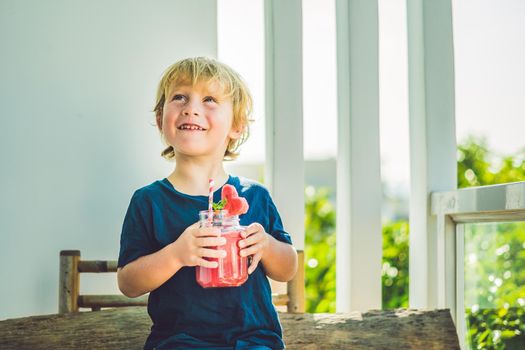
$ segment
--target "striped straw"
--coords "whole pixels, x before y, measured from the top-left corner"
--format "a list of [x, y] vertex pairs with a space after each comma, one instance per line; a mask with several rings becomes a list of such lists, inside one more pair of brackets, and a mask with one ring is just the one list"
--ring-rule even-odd
[[212, 208], [213, 200], [213, 193], [214, 181], [213, 179], [209, 179], [209, 194], [208, 213], [208, 219], [210, 226], [212, 226], [213, 220], [213, 206]]

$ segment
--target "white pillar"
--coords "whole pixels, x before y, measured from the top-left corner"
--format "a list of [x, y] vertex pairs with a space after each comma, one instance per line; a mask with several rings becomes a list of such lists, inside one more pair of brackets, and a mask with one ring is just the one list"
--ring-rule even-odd
[[300, 250], [304, 250], [304, 168], [303, 145], [302, 80], [302, 19], [301, 0], [291, 0], [283, 1], [265, 0], [265, 18], [266, 114], [266, 156], [265, 181], [269, 188], [282, 217], [286, 229], [291, 235], [295, 247]]
[[449, 246], [443, 234], [437, 235], [438, 221], [430, 214], [430, 192], [452, 190], [457, 188], [456, 141], [455, 136], [454, 61], [451, 0], [408, 0], [407, 7], [410, 137], [411, 179], [410, 214], [410, 262], [409, 266], [410, 282], [409, 295], [411, 308], [423, 308], [444, 307], [443, 296], [438, 304], [438, 276], [443, 281], [444, 273], [437, 268], [438, 263], [445, 260], [445, 247]]
[[379, 89], [378, 66], [378, 8], [377, 1], [363, 0], [336, 0], [337, 44], [338, 132], [337, 182], [337, 296], [336, 307], [338, 312], [343, 312], [381, 308], [381, 269], [382, 247], [381, 222], [381, 189], [379, 135]]

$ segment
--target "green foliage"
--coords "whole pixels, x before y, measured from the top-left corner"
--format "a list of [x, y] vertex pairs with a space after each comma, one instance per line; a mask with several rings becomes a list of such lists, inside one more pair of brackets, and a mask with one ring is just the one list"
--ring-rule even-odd
[[224, 208], [227, 203], [227, 199], [225, 198], [223, 199], [222, 199], [218, 202], [217, 203], [213, 202], [212, 204], [212, 208], [215, 212], [215, 210], [220, 210], [224, 209]]
[[475, 138], [471, 136], [466, 139], [464, 143], [458, 145], [458, 188], [489, 185], [506, 183], [520, 181], [525, 181], [525, 149], [512, 156], [499, 156], [490, 152], [488, 149], [486, 140], [483, 138]]
[[525, 222], [504, 222], [502, 223], [492, 223], [470, 224], [465, 225], [464, 298], [467, 327], [467, 339], [472, 348], [491, 349], [512, 349], [515, 344], [520, 349], [525, 348], [525, 316], [523, 308], [525, 304]]
[[[525, 223], [498, 223], [496, 224], [469, 224], [465, 226], [465, 274], [465, 312], [467, 323], [467, 341], [472, 349], [525, 349], [525, 317], [523, 309], [525, 302]], [[458, 188], [490, 185], [520, 181], [525, 181], [525, 149], [512, 156], [499, 156], [489, 151], [485, 139], [470, 137], [458, 147]]]
[[[525, 349], [525, 223], [498, 223], [485, 226], [488, 224], [472, 224], [466, 226], [465, 235], [465, 315], [468, 327], [468, 341], [472, 349]], [[335, 210], [329, 199], [329, 191], [325, 189], [315, 189], [309, 186], [306, 190], [306, 281], [307, 312], [335, 312]], [[512, 156], [500, 156], [490, 152], [485, 140], [471, 137], [458, 146], [458, 188], [481, 186], [520, 181], [525, 181], [525, 149]], [[408, 240], [409, 234], [408, 221], [390, 222], [383, 226], [383, 261], [382, 276], [383, 308], [408, 307]], [[469, 302], [475, 300], [475, 304]]]
[[[335, 209], [329, 198], [329, 190], [325, 188], [314, 189], [313, 187], [308, 187], [305, 192], [306, 212], [305, 256], [306, 262], [305, 282], [306, 286], [306, 311], [311, 313], [330, 312], [335, 312], [336, 255], [335, 214]], [[391, 223], [383, 226], [383, 261], [382, 270], [383, 292], [383, 308], [389, 308], [408, 307], [408, 222], [404, 221]]]
[[472, 349], [517, 350], [525, 349], [525, 339], [523, 335], [525, 331], [525, 326], [523, 322], [525, 318], [525, 311], [523, 307], [510, 307], [507, 309], [479, 309], [473, 310], [470, 308], [465, 309], [468, 328], [467, 333], [467, 337], [469, 345]]
[[335, 312], [336, 255], [335, 246], [336, 241], [335, 228], [335, 210], [333, 205], [329, 199], [329, 193], [327, 189], [315, 189], [312, 187], [307, 187], [305, 193], [305, 226], [306, 230], [305, 237], [305, 257], [306, 265], [305, 269], [306, 311], [312, 313]]
[[383, 238], [382, 280], [382, 301], [383, 309], [391, 309], [403, 307], [408, 307], [408, 292], [409, 278], [408, 273], [409, 233], [409, 226], [407, 221], [396, 221], [398, 222], [389, 223], [383, 226], [382, 234]]

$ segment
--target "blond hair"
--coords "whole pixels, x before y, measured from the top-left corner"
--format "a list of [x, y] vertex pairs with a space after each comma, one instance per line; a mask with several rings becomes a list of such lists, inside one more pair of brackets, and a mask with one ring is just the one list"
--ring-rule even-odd
[[[160, 81], [157, 91], [156, 102], [154, 110], [157, 120], [162, 119], [163, 107], [167, 97], [174, 86], [190, 84], [194, 86], [199, 83], [208, 83], [217, 82], [222, 88], [225, 95], [231, 99], [232, 103], [233, 115], [232, 128], [244, 130], [238, 139], [230, 139], [227, 146], [223, 159], [226, 160], [232, 160], [238, 157], [238, 149], [241, 144], [245, 142], [249, 135], [249, 122], [251, 122], [252, 104], [252, 98], [248, 88], [240, 75], [227, 65], [211, 58], [203, 57], [196, 57], [194, 58], [187, 58], [179, 61], [167, 68]], [[168, 160], [172, 160], [175, 155], [173, 147], [169, 144], [166, 149], [162, 151], [161, 155]]]

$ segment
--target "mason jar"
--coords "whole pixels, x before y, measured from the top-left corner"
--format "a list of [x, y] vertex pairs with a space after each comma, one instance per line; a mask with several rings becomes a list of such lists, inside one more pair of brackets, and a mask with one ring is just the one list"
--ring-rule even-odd
[[237, 215], [229, 216], [227, 210], [214, 211], [213, 216], [213, 222], [209, 222], [209, 213], [207, 210], [199, 211], [200, 227], [208, 227], [212, 224], [215, 227], [220, 228], [221, 236], [226, 239], [226, 243], [220, 246], [210, 247], [208, 248], [224, 250], [227, 255], [223, 258], [204, 258], [209, 261], [217, 261], [219, 267], [215, 268], [208, 268], [200, 266], [196, 266], [196, 280], [203, 288], [220, 287], [233, 287], [241, 285], [247, 280], [248, 276], [247, 270], [248, 266], [248, 257], [240, 257], [240, 249], [238, 243], [242, 239], [241, 232], [245, 230], [245, 227], [239, 224], [239, 218]]

